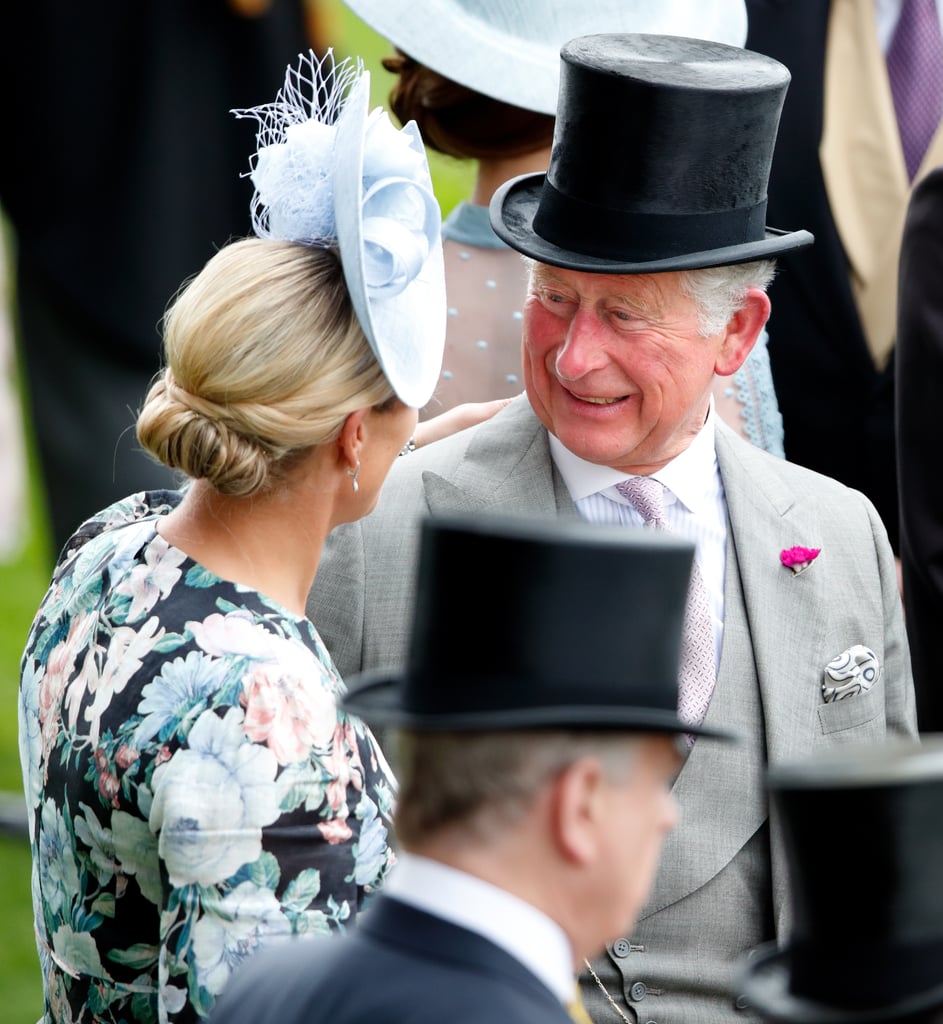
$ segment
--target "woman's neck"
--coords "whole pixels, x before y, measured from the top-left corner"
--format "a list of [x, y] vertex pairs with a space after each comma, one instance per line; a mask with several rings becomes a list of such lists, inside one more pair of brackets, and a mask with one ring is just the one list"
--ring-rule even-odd
[[514, 157], [486, 158], [479, 160], [475, 185], [469, 201], [476, 205], [487, 206], [498, 187], [508, 180], [519, 175], [530, 173], [544, 173], [548, 167], [550, 155], [550, 145], [545, 148]]
[[166, 540], [222, 579], [249, 587], [277, 601], [294, 614], [304, 615], [307, 596], [311, 587], [329, 527], [327, 514], [307, 488], [289, 483], [270, 494], [239, 497], [221, 495], [204, 481], [195, 481], [188, 489], [181, 504], [158, 524], [158, 531]]

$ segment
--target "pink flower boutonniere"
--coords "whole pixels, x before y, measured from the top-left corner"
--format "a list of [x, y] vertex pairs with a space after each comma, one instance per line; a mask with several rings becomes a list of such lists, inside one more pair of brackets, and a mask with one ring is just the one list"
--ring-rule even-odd
[[780, 551], [780, 560], [784, 566], [791, 569], [794, 574], [798, 574], [807, 569], [820, 553], [821, 549], [796, 546]]

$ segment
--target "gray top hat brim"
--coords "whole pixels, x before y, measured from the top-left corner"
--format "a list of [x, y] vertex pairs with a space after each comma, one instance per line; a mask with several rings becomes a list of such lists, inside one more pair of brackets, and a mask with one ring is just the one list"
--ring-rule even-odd
[[546, 174], [538, 173], [519, 176], [504, 183], [495, 193], [490, 204], [490, 222], [495, 233], [512, 248], [542, 263], [573, 270], [602, 273], [652, 273], [684, 270], [740, 263], [766, 259], [808, 246], [814, 242], [813, 234], [805, 230], [787, 231], [767, 227], [764, 238], [756, 241], [648, 260], [616, 260], [582, 253], [559, 246], [537, 234], [533, 227]]
[[426, 713], [406, 708], [402, 704], [404, 677], [379, 670], [350, 677], [348, 694], [342, 700], [343, 709], [377, 725], [404, 727], [434, 731], [460, 731], [556, 728], [687, 734], [728, 741], [738, 740], [733, 734], [702, 726], [686, 725], [675, 714], [657, 709], [620, 706], [576, 706], [572, 705], [500, 708], [474, 712]]
[[[779, 949], [774, 942], [758, 948], [742, 969], [735, 986], [737, 991], [745, 995], [753, 1012], [778, 1024], [878, 1024], [908, 1017], [919, 1012], [943, 1005], [943, 981], [929, 990], [912, 995], [892, 1006], [857, 1010], [839, 1008], [793, 994], [789, 991], [791, 955], [789, 948]], [[823, 970], [828, 971], [828, 964], [824, 963]]]

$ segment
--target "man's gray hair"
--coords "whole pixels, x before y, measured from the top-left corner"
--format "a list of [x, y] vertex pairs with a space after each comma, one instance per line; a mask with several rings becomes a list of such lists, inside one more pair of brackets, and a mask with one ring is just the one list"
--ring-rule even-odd
[[698, 309], [699, 333], [703, 336], [708, 337], [723, 330], [732, 317], [743, 305], [748, 289], [755, 287], [765, 291], [775, 275], [776, 265], [774, 259], [683, 271], [680, 275], [680, 285], [682, 292], [694, 301]]
[[607, 777], [614, 782], [625, 778], [631, 770], [639, 747], [639, 735], [624, 731], [500, 730], [492, 732], [427, 732], [408, 729], [399, 730], [395, 746], [395, 765], [400, 784], [396, 814], [396, 834], [404, 846], [411, 847], [445, 830], [462, 834], [470, 842], [489, 843], [522, 819], [544, 785], [577, 759], [591, 755], [599, 758]]
[[[775, 276], [776, 268], [775, 260], [765, 260], [737, 264], [680, 271], [680, 285], [682, 293], [693, 300], [698, 307], [699, 333], [705, 338], [722, 331], [734, 314], [742, 307], [749, 288], [756, 287], [765, 291]], [[530, 277], [540, 262], [522, 254], [522, 261]]]

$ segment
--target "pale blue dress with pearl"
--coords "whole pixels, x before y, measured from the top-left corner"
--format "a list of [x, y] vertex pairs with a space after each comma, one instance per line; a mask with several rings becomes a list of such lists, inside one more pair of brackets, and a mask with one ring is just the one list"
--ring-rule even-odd
[[[447, 335], [442, 373], [434, 396], [421, 414], [424, 419], [462, 403], [514, 396], [524, 390], [521, 374], [521, 309], [526, 290], [526, 272], [521, 255], [505, 245], [491, 230], [487, 208], [463, 201], [451, 211], [443, 226], [448, 304]], [[784, 458], [782, 418], [776, 401], [765, 330], [742, 367], [731, 377], [715, 377], [714, 396], [718, 415], [744, 438], [778, 456]]]

